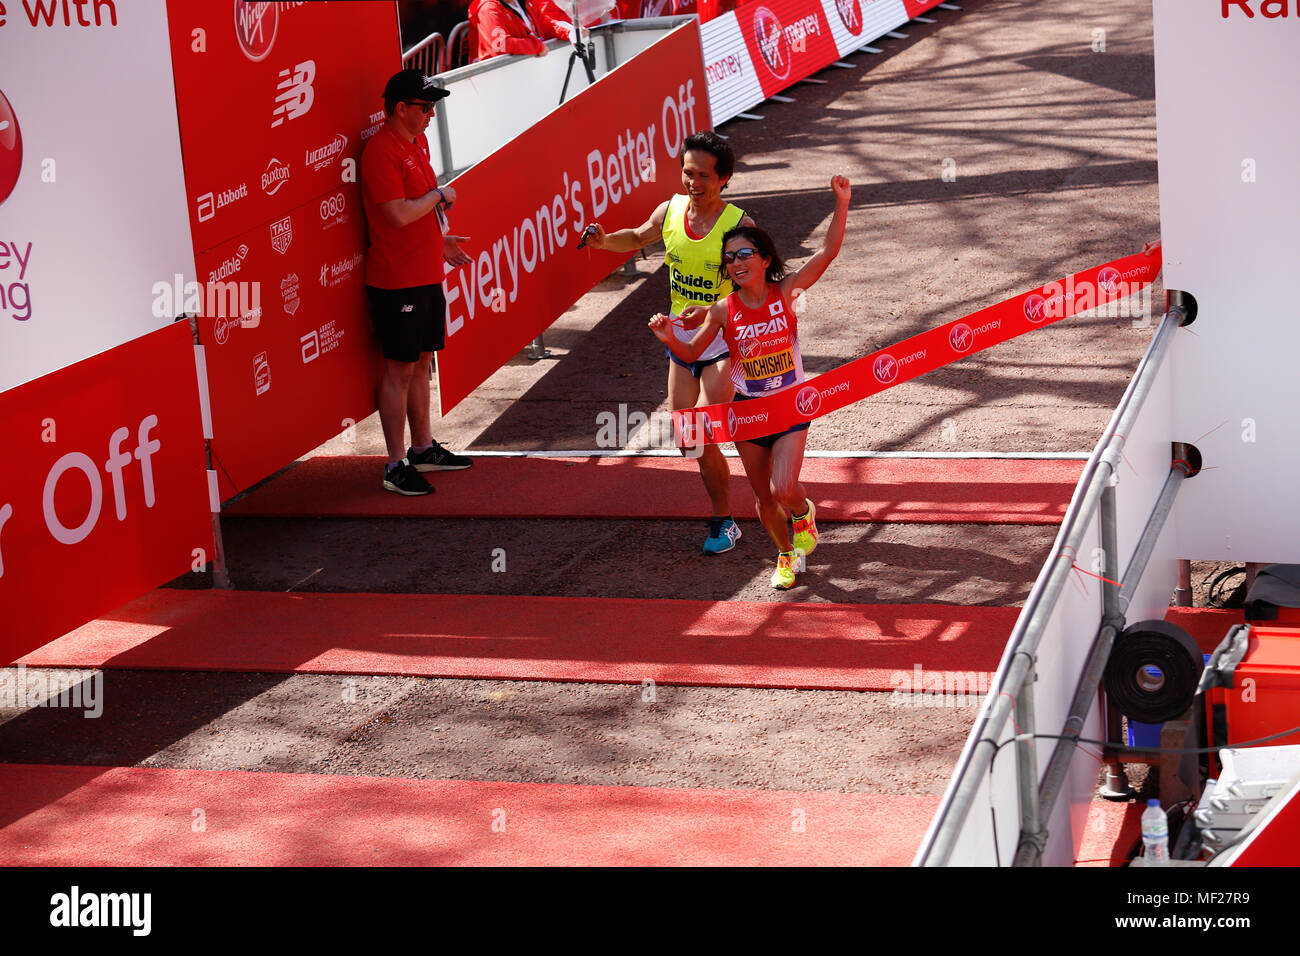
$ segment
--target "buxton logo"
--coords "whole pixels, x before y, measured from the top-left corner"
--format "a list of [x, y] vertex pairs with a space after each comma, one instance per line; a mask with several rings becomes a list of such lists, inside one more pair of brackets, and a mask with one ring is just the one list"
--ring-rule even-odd
[[304, 163], [315, 171], [320, 171], [326, 168], [340, 156], [346, 148], [348, 141], [347, 137], [339, 133], [326, 145], [306, 150]]
[[1024, 302], [1023, 309], [1025, 317], [1032, 323], [1039, 324], [1046, 318], [1046, 310], [1045, 312], [1046, 301], [1042, 295], [1036, 293], [1029, 296]]
[[863, 20], [859, 0], [835, 0], [835, 7], [840, 18], [847, 30], [854, 35], [859, 35], [863, 27]]
[[244, 0], [234, 0], [234, 20], [236, 37], [242, 52], [250, 61], [259, 62], [269, 54], [274, 43], [278, 26], [278, 4], [273, 2], [244, 2]]
[[815, 415], [821, 406], [821, 396], [819, 391], [814, 385], [807, 385], [796, 394], [796, 407], [799, 413], [805, 417], [811, 417]]
[[955, 352], [962, 353], [968, 351], [973, 343], [974, 335], [970, 325], [963, 323], [958, 323], [951, 328], [949, 334], [949, 341], [952, 348]]
[[4, 93], [0, 89], [0, 203], [4, 202], [16, 186], [21, 169], [23, 152], [21, 135], [16, 115]]
[[291, 173], [291, 168], [277, 158], [272, 158], [267, 165], [266, 169], [261, 176], [261, 187], [264, 193], [269, 196], [275, 195], [288, 179]]
[[769, 71], [779, 80], [786, 79], [790, 70], [790, 50], [783, 26], [777, 15], [765, 7], [759, 6], [753, 16], [753, 30], [760, 54]]
[[884, 384], [888, 384], [896, 379], [898, 375], [898, 361], [891, 355], [885, 354], [878, 357], [873, 365], [873, 372], [877, 380]]

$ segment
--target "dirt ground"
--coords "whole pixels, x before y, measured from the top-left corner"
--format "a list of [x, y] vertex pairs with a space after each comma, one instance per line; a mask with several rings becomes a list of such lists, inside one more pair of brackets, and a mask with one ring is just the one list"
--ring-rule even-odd
[[[830, 69], [790, 91], [796, 103], [764, 103], [761, 122], [733, 121], [722, 128], [741, 159], [727, 194], [772, 232], [785, 256], [799, 263], [817, 247], [832, 210], [829, 177], [842, 172], [855, 184], [847, 238], [838, 260], [813, 291], [800, 331], [806, 368], [816, 373], [1066, 274], [1138, 251], [1159, 234], [1150, 6], [1123, 0], [962, 0], [963, 12], [935, 11], [938, 24], [908, 26], [909, 40], [883, 40], [884, 55], [853, 55], [853, 69]], [[338, 677], [114, 672], [108, 676], [109, 700], [127, 701], [93, 723], [52, 710], [0, 711], [0, 761], [396, 775], [407, 777], [936, 794], [943, 790], [976, 708], [919, 711], [891, 706], [884, 694], [664, 687], [652, 708], [642, 704], [638, 687], [363, 677], [356, 704], [340, 704]], [[1050, 547], [1055, 528], [930, 525], [827, 525], [808, 585], [784, 595], [767, 587], [772, 548], [748, 517], [741, 547], [718, 560], [698, 556], [704, 526], [695, 522], [225, 519], [222, 528], [235, 587], [267, 590], [541, 594], [621, 597], [1011, 605], [1022, 603]], [[810, 450], [1081, 452], [1093, 447], [1154, 331], [1143, 319], [1085, 315], [1002, 345], [822, 419], [810, 430]], [[546, 336], [548, 359], [516, 358], [435, 426], [435, 437], [450, 447], [467, 450], [594, 449], [600, 412], [666, 409], [665, 362], [644, 321], [667, 302], [661, 249], [651, 250], [630, 275], [612, 275], [558, 320]], [[381, 454], [384, 446], [375, 417], [316, 453]], [[492, 574], [481, 555], [504, 546], [512, 556], [509, 574]], [[192, 575], [177, 586], [207, 586], [207, 575]], [[1098, 30], [1104, 30], [1106, 52], [1093, 52]]]

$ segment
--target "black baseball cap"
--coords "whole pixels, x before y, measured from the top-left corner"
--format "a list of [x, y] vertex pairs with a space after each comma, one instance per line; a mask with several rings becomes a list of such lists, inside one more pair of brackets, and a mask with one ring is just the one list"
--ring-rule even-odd
[[393, 75], [386, 84], [383, 96], [386, 101], [406, 101], [410, 100], [437, 101], [449, 95], [449, 90], [435, 84], [435, 79], [425, 76], [419, 69], [405, 69]]

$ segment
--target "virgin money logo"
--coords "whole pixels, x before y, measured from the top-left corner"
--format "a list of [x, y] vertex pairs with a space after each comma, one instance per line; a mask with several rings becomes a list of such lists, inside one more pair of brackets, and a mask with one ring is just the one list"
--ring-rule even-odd
[[1023, 310], [1026, 317], [1031, 323], [1039, 324], [1046, 318], [1045, 309], [1046, 301], [1042, 295], [1034, 294], [1028, 297], [1024, 303]]
[[737, 418], [736, 414], [733, 408], [728, 408], [728, 433], [734, 433], [736, 428]]
[[873, 367], [873, 372], [877, 380], [883, 384], [888, 384], [892, 382], [898, 377], [899, 369], [897, 361], [892, 355], [884, 354], [877, 358]]
[[1119, 271], [1113, 267], [1105, 267], [1098, 273], [1097, 284], [1099, 291], [1106, 294], [1113, 294], [1118, 292], [1121, 275]]
[[17, 119], [12, 107], [2, 91], [0, 91], [0, 203], [4, 202], [15, 188], [22, 164], [22, 139]]
[[835, 6], [841, 20], [848, 31], [855, 35], [859, 35], [863, 27], [863, 20], [859, 0], [835, 0]]
[[790, 48], [780, 19], [768, 8], [760, 6], [755, 12], [753, 19], [753, 29], [760, 54], [766, 66], [776, 79], [783, 80], [788, 76], [790, 69]]
[[749, 359], [754, 357], [760, 352], [761, 344], [758, 339], [748, 338], [740, 341], [738, 348], [742, 359]]
[[970, 326], [964, 323], [959, 323], [950, 329], [949, 341], [953, 350], [958, 353], [963, 353], [969, 350], [973, 343], [974, 333]]
[[251, 61], [259, 62], [267, 57], [274, 43], [278, 26], [278, 5], [273, 2], [245, 2], [245, 0], [234, 0], [234, 21], [236, 38], [243, 54]]
[[708, 438], [712, 439], [714, 434], [712, 421], [710, 415], [706, 412], [700, 414], [700, 417], [702, 426], [704, 431]]
[[821, 404], [821, 396], [819, 391], [815, 386], [807, 385], [798, 392], [796, 398], [796, 408], [802, 416], [811, 418], [817, 413]]

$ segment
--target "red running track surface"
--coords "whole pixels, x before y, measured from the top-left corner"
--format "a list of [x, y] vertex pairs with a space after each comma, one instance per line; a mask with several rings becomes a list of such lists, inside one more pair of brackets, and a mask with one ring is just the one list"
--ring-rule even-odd
[[[939, 802], [939, 797], [772, 791], [712, 790], [433, 780], [248, 772], [0, 764], [0, 865], [98, 866], [533, 865], [908, 865]], [[194, 833], [194, 808], [203, 808], [205, 829]]]
[[18, 663], [30, 666], [322, 673], [526, 680], [637, 683], [649, 679], [662, 684], [879, 691], [910, 690], [920, 667], [922, 691], [974, 692], [978, 674], [994, 671], [1019, 609], [946, 605], [854, 605], [759, 602], [656, 601], [650, 615], [645, 601], [628, 599], [450, 595], [307, 594], [160, 589], [31, 652]]
[[[709, 508], [694, 460], [665, 457], [548, 458], [478, 457], [470, 471], [428, 474], [438, 490], [432, 496], [404, 497], [383, 491], [381, 481], [383, 457], [320, 457], [308, 458], [226, 509], [226, 515], [273, 517], [372, 517], [395, 516], [532, 518], [708, 518]], [[865, 522], [1060, 524], [1084, 463], [1074, 460], [962, 459], [809, 459], [805, 460], [800, 477], [823, 520]], [[739, 460], [731, 459], [734, 513], [744, 518], [755, 515], [753, 496]]]

